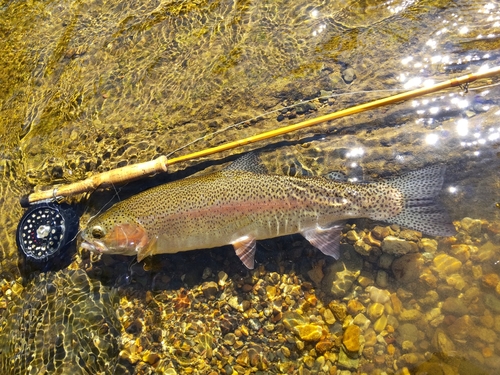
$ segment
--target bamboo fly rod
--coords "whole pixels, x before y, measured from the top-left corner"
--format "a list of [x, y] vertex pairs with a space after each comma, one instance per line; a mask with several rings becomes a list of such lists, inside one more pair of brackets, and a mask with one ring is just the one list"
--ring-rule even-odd
[[336, 119], [414, 98], [448, 88], [467, 84], [476, 80], [490, 77], [500, 74], [500, 65], [490, 69], [462, 76], [429, 86], [417, 89], [358, 105], [291, 125], [258, 134], [221, 145], [167, 160], [167, 156], [161, 156], [154, 160], [123, 167], [98, 174], [81, 181], [61, 186], [48, 190], [37, 192], [24, 196], [20, 200], [21, 206], [26, 207], [35, 202], [56, 199], [95, 190], [100, 187], [104, 187], [137, 179], [154, 174], [167, 171], [169, 165], [202, 157], [278, 136]]

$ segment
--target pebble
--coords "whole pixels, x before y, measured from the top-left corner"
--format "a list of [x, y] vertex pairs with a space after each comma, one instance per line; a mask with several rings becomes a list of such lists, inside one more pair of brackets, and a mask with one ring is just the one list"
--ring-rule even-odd
[[390, 296], [390, 300], [392, 305], [393, 311], [393, 312], [395, 315], [399, 315], [403, 309], [401, 300], [398, 297], [396, 293], [392, 293]]
[[301, 315], [297, 312], [293, 311], [289, 311], [285, 313], [284, 312], [282, 320], [285, 327], [292, 331], [294, 331], [295, 327], [299, 325], [302, 325], [306, 323], [306, 319]]
[[383, 239], [382, 244], [382, 250], [387, 253], [395, 255], [402, 255], [407, 254], [413, 252], [418, 252], [418, 245], [414, 242], [407, 241], [403, 239], [398, 238], [394, 236], [388, 236]]
[[323, 330], [321, 326], [313, 324], [305, 324], [303, 325], [296, 325], [295, 330], [298, 334], [301, 340], [306, 341], [319, 341], [323, 334]]
[[434, 348], [440, 356], [448, 357], [456, 354], [455, 351], [455, 345], [445, 333], [442, 329], [436, 329], [433, 336], [432, 340], [432, 344]]
[[423, 251], [429, 253], [434, 254], [437, 250], [438, 245], [436, 240], [427, 238], [422, 238], [420, 242], [421, 246]]
[[419, 279], [424, 261], [422, 257], [419, 253], [411, 253], [402, 256], [394, 260], [391, 266], [391, 269], [397, 281], [404, 284], [409, 283], [415, 281]]
[[360, 239], [354, 244], [354, 248], [357, 253], [363, 256], [369, 256], [372, 251], [372, 246], [371, 246], [362, 239]]
[[[356, 370], [359, 366], [359, 358], [351, 358], [343, 347], [341, 347], [339, 352], [338, 359], [338, 365], [339, 367], [351, 370]], [[341, 371], [336, 373], [341, 374], [343, 375], [347, 373], [345, 372]]]
[[346, 305], [332, 301], [333, 302], [330, 302], [328, 306], [334, 315], [336, 319], [342, 322], [346, 318], [347, 314], [347, 309]]
[[485, 293], [484, 296], [484, 304], [490, 309], [497, 313], [500, 313], [500, 299], [493, 295], [488, 293]]
[[460, 274], [453, 274], [449, 276], [446, 279], [447, 284], [451, 286], [455, 289], [461, 291], [467, 286], [467, 282], [464, 279]]
[[369, 318], [369, 319], [374, 320], [378, 319], [384, 312], [384, 305], [380, 304], [382, 303], [374, 302], [376, 303], [373, 303], [368, 307], [367, 314]]
[[349, 301], [347, 304], [347, 311], [350, 315], [355, 316], [360, 313], [364, 312], [366, 309], [365, 307], [360, 301], [356, 300], [349, 300]]
[[402, 321], [414, 321], [419, 320], [422, 316], [423, 315], [422, 312], [416, 309], [407, 309], [403, 310], [399, 316], [399, 320]]
[[387, 290], [380, 289], [376, 287], [372, 286], [370, 286], [365, 289], [370, 295], [370, 299], [374, 302], [376, 302], [384, 304], [390, 300], [390, 292]]
[[342, 77], [345, 82], [345, 83], [349, 84], [353, 82], [356, 77], [356, 74], [353, 68], [348, 68], [342, 71]]
[[202, 291], [205, 298], [210, 299], [215, 299], [215, 297], [218, 291], [218, 287], [217, 283], [213, 281], [208, 281], [210, 282], [204, 282], [202, 285]]
[[395, 330], [398, 332], [397, 341], [401, 343], [405, 341], [413, 342], [417, 342], [419, 337], [419, 331], [417, 327], [413, 324], [411, 323], [403, 323]]
[[321, 354], [323, 354], [328, 351], [334, 346], [334, 342], [333, 342], [329, 340], [320, 340], [315, 346], [316, 351]]
[[334, 315], [330, 309], [329, 308], [325, 308], [322, 314], [324, 319], [326, 323], [330, 325], [334, 324], [336, 320]]
[[325, 275], [321, 282], [321, 289], [327, 294], [335, 298], [343, 298], [351, 289], [354, 282], [360, 274], [363, 263], [363, 259], [354, 250], [352, 246], [349, 246], [348, 250], [343, 252], [343, 256], [342, 259], [330, 265], [326, 266]]
[[481, 221], [479, 220], [466, 217], [467, 218], [463, 218], [460, 222], [461, 228], [467, 232], [470, 236], [476, 237], [480, 236], [481, 232]]
[[379, 333], [383, 331], [386, 328], [387, 324], [387, 316], [384, 314], [377, 319], [373, 325], [374, 330]]
[[434, 266], [436, 270], [440, 277], [440, 278], [444, 279], [448, 276], [452, 274], [456, 273], [460, 270], [462, 266], [462, 262], [457, 259], [453, 257], [443, 253], [436, 256], [433, 261]]
[[380, 287], [380, 288], [384, 288], [388, 287], [389, 283], [389, 277], [387, 272], [383, 270], [378, 270], [376, 276], [375, 281], [376, 285]]
[[493, 244], [493, 243], [489, 241], [479, 247], [475, 256], [476, 259], [481, 262], [488, 262], [490, 261], [496, 256], [498, 248], [498, 245]]
[[388, 270], [391, 266], [393, 261], [394, 261], [395, 257], [394, 255], [386, 253], [384, 253], [379, 257], [378, 264], [378, 265], [380, 268]]
[[345, 348], [348, 352], [355, 353], [359, 352], [361, 346], [360, 339], [361, 331], [358, 325], [351, 325], [346, 328], [342, 340], [342, 342]]
[[399, 237], [405, 240], [410, 241], [418, 242], [422, 237], [422, 233], [417, 231], [406, 229], [399, 231]]
[[352, 322], [364, 330], [366, 330], [369, 326], [371, 323], [371, 322], [363, 313], [359, 313], [361, 314], [356, 315], [353, 320]]
[[466, 305], [464, 303], [462, 299], [454, 297], [448, 297], [443, 303], [441, 307], [441, 309], [443, 313], [453, 315], [460, 316], [464, 315], [468, 313], [468, 309]]

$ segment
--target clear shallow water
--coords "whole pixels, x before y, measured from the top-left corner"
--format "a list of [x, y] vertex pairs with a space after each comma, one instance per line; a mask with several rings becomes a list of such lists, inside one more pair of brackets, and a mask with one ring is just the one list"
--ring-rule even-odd
[[[482, 1], [400, 2], [200, 2], [102, 3], [52, 2], [45, 5], [13, 2], [3, 4], [1, 18], [1, 109], [0, 144], [2, 179], [0, 260], [5, 280], [19, 277], [14, 232], [22, 211], [18, 204], [18, 197], [32, 188], [77, 180], [92, 173], [170, 153], [200, 137], [207, 137], [173, 155], [179, 155], [391, 94], [395, 90], [410, 89], [431, 80], [436, 82], [498, 64], [499, 3]], [[451, 297], [472, 305], [496, 295], [493, 275], [498, 275], [496, 227], [500, 212], [495, 206], [498, 198], [498, 88], [493, 79], [472, 84], [468, 92], [455, 89], [319, 126], [280, 138], [266, 145], [255, 144], [246, 149], [258, 149], [269, 171], [319, 174], [340, 169], [367, 180], [412, 170], [435, 162], [448, 164], [443, 198], [454, 220], [460, 221], [465, 217], [489, 221], [468, 228], [453, 245], [486, 246], [489, 255], [484, 258], [474, 248], [462, 249], [466, 255], [454, 254], [450, 243], [441, 244], [437, 251], [453, 256], [464, 264], [457, 273], [480, 292], [476, 299], [463, 299], [467, 289], [439, 292], [437, 301], [416, 304], [422, 313], [428, 313]], [[290, 356], [282, 355], [278, 332], [256, 330], [241, 336], [242, 347], [224, 344], [218, 311], [230, 314], [244, 313], [226, 303], [232, 297], [270, 305], [274, 297], [247, 290], [261, 279], [288, 295], [286, 287], [314, 281], [309, 273], [325, 257], [287, 239], [264, 244], [278, 253], [261, 251], [266, 272], [246, 277], [236, 260], [224, 265], [232, 250], [184, 254], [160, 260], [161, 267], [130, 265], [126, 259], [105, 259], [93, 265], [86, 254], [79, 255], [72, 268], [92, 268], [91, 277], [108, 285], [121, 285], [123, 308], [130, 307], [135, 319], [154, 319], [138, 332], [122, 332], [123, 347], [135, 353], [128, 344], [151, 332], [152, 327], [162, 327], [163, 336], [144, 349], [159, 356], [163, 368], [174, 367], [180, 374], [190, 367], [201, 373], [217, 372], [223, 361], [209, 358], [192, 343], [178, 353], [168, 319], [188, 322], [199, 318], [213, 329], [215, 342], [211, 349], [235, 360], [249, 351], [251, 344], [265, 337], [279, 341], [262, 349], [276, 355], [267, 362], [286, 363], [294, 369], [259, 369], [272, 372], [297, 371], [301, 366], [312, 371], [309, 358], [324, 358], [325, 373], [337, 365], [343, 330], [327, 322], [322, 309], [331, 302], [320, 282], [293, 297], [299, 305], [312, 294], [319, 301], [312, 310], [302, 309], [303, 319], [320, 316], [334, 346], [323, 353], [315, 348], [317, 343], [304, 341], [291, 329], [283, 328], [285, 340], [300, 340], [307, 344], [290, 343]], [[497, 340], [453, 335], [454, 314], [443, 313], [444, 320], [437, 325], [453, 343], [453, 350], [440, 348], [423, 326], [412, 321], [421, 336], [415, 349], [405, 349], [397, 331], [392, 362], [387, 347], [375, 346], [373, 357], [361, 353], [358, 371], [364, 371], [364, 362], [389, 373], [407, 367], [413, 370], [428, 359], [426, 353], [447, 352], [441, 363], [463, 357], [490, 370], [498, 357]], [[177, 295], [182, 285], [192, 295], [203, 281], [219, 282], [217, 298], [201, 302], [201, 307], [165, 316], [143, 305], [152, 290], [160, 310], [169, 310], [172, 295]], [[405, 310], [413, 310], [413, 301], [423, 297], [416, 291], [454, 285], [431, 268], [437, 255], [427, 257], [420, 272], [425, 275], [428, 269], [437, 279], [435, 287], [420, 278], [414, 289], [406, 283], [392, 284], [397, 274], [389, 268], [391, 294], [401, 288], [415, 294], [403, 300]], [[494, 337], [497, 313], [490, 305], [467, 313], [474, 325], [463, 323], [465, 333], [483, 326], [487, 337]], [[373, 304], [359, 279], [347, 295], [337, 299], [339, 304], [358, 299], [367, 310]], [[362, 257], [364, 270], [375, 278], [379, 269], [378, 258]], [[220, 270], [232, 277], [231, 295], [221, 295]], [[264, 325], [270, 321], [267, 316], [238, 316], [237, 330], [254, 318]], [[158, 178], [155, 183], [186, 175], [182, 171], [200, 161], [172, 167], [178, 174]], [[252, 117], [256, 119], [211, 137], [213, 132]], [[87, 216], [98, 210], [107, 197], [95, 197]], [[217, 168], [228, 152], [200, 165]], [[310, 99], [313, 107], [281, 109]], [[134, 365], [154, 371], [142, 355]], [[400, 360], [404, 354], [418, 353], [416, 363]], [[2, 303], [7, 314], [11, 303], [5, 288]], [[184, 357], [195, 358], [197, 366], [176, 361]], [[212, 275], [201, 278], [208, 258]], [[284, 285], [275, 282], [270, 272], [277, 272]], [[132, 185], [123, 195], [139, 190], [138, 185]], [[326, 101], [320, 95], [340, 95]], [[363, 328], [361, 335], [368, 340], [371, 335]], [[326, 276], [329, 264], [319, 266]], [[246, 372], [253, 367], [242, 362]], [[371, 223], [357, 223], [360, 229]]]

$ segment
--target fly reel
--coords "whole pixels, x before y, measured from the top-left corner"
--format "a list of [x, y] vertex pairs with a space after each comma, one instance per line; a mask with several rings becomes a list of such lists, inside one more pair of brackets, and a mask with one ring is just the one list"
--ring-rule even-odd
[[59, 204], [50, 202], [33, 205], [25, 212], [18, 225], [16, 235], [16, 241], [19, 249], [24, 255], [27, 261], [38, 263], [46, 262], [65, 251], [74, 240], [78, 232], [79, 218], [74, 208], [67, 204]]

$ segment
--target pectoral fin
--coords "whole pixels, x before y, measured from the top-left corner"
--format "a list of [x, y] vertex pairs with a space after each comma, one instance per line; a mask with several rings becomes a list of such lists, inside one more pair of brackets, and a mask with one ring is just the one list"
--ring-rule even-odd
[[254, 269], [254, 260], [256, 248], [256, 240], [252, 237], [248, 236], [244, 236], [239, 238], [235, 241], [232, 244], [235, 250], [236, 254], [248, 269]]
[[322, 252], [326, 255], [339, 259], [340, 255], [339, 246], [340, 242], [341, 233], [343, 226], [338, 224], [328, 228], [324, 228], [318, 227], [304, 231], [301, 233], [311, 244]]
[[137, 258], [138, 262], [140, 262], [147, 257], [156, 253], [157, 245], [157, 238], [154, 238], [154, 239], [144, 246], [139, 248], [138, 252], [137, 253]]

